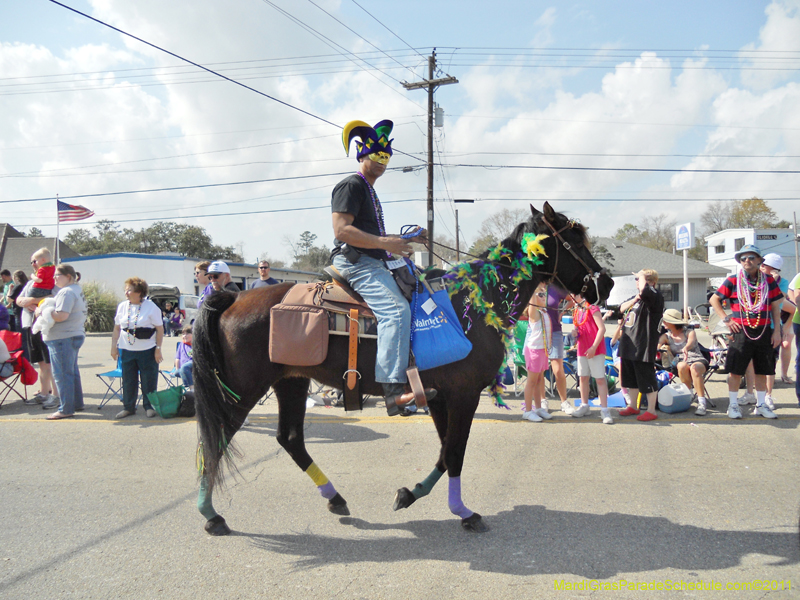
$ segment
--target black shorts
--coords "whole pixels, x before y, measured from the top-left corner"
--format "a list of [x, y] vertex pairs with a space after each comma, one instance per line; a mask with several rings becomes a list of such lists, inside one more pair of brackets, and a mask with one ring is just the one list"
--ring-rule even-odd
[[645, 394], [658, 391], [658, 387], [655, 370], [655, 364], [625, 359], [621, 359], [620, 372], [620, 383], [622, 387], [627, 388], [638, 389], [640, 393]]
[[41, 332], [34, 334], [31, 331], [29, 338], [29, 348], [30, 362], [35, 363], [44, 362], [48, 364], [50, 363], [49, 351], [42, 338]]
[[[725, 368], [730, 373], [741, 376], [745, 375], [748, 365], [752, 360], [755, 374], [760, 375], [775, 375], [775, 353], [771, 343], [772, 329], [767, 327], [762, 330], [758, 329], [747, 328], [747, 333], [740, 331], [732, 335], [732, 341], [728, 347]], [[749, 339], [759, 334], [762, 335], [756, 339]]]

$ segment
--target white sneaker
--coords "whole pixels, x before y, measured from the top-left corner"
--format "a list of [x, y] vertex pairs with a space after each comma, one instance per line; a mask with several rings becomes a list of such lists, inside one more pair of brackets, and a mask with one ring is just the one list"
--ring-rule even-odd
[[771, 394], [766, 394], [765, 396], [765, 400], [764, 402], [766, 406], [770, 411], [774, 411], [775, 409], [774, 398]]
[[549, 411], [549, 407], [548, 400], [545, 398], [543, 398], [541, 402], [541, 409], [542, 407], [545, 411]]
[[742, 419], [742, 415], [739, 406], [735, 403], [730, 403], [727, 413], [727, 416], [732, 419]]
[[535, 410], [527, 411], [523, 413], [522, 417], [524, 420], [528, 420], [532, 422], [541, 422], [542, 418], [537, 414]]
[[601, 415], [603, 424], [613, 424], [613, 419], [611, 415], [610, 409], [606, 408], [601, 408]]
[[698, 405], [696, 410], [694, 414], [698, 416], [705, 416], [707, 413], [707, 409], [705, 403], [702, 402], [698, 402]]
[[547, 407], [543, 403], [542, 407], [533, 411], [534, 412], [540, 417], [545, 420], [549, 420], [552, 419], [552, 416], [548, 411]]
[[751, 404], [755, 405], [757, 402], [755, 395], [751, 393], [745, 393], [742, 397], [738, 399], [738, 405], [744, 405]]
[[568, 415], [572, 415], [575, 409], [574, 408], [568, 401], [565, 401], [561, 403], [561, 411]]
[[766, 405], [760, 405], [756, 406], [753, 412], [753, 416], [762, 416], [769, 419], [776, 419], [777, 415]]
[[581, 404], [572, 414], [573, 417], [579, 418], [588, 415], [590, 412], [590, 406], [587, 404]]

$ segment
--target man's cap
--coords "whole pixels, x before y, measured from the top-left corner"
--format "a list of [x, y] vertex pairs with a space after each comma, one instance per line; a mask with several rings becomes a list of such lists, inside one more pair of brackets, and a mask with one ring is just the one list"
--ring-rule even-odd
[[734, 257], [736, 262], [740, 262], [740, 258], [742, 254], [752, 253], [758, 255], [761, 259], [762, 255], [761, 250], [756, 246], [751, 244], [747, 244], [735, 253]]
[[207, 273], [211, 274], [212, 273], [230, 273], [230, 270], [227, 264], [223, 261], [215, 261], [210, 264]]
[[783, 263], [783, 257], [775, 253], [769, 253], [763, 257], [763, 264], [778, 270], [781, 270]]

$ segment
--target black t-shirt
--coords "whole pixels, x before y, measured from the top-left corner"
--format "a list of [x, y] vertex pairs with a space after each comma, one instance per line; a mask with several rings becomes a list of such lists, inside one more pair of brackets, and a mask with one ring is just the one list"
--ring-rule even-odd
[[664, 299], [661, 293], [648, 284], [640, 294], [640, 299], [626, 315], [619, 346], [619, 358], [654, 364], [659, 336], [659, 324], [661, 320], [664, 308]]
[[[353, 174], [337, 184], [332, 193], [332, 212], [346, 213], [354, 216], [353, 226], [362, 231], [377, 236], [381, 235], [378, 218], [375, 213], [368, 183], [359, 174]], [[361, 252], [377, 259], [387, 258], [384, 251], [377, 249], [368, 249], [356, 248]], [[343, 243], [335, 238], [334, 243], [335, 247], [331, 256], [341, 253], [340, 247]], [[382, 215], [382, 208], [378, 200], [377, 205], [378, 210]]]

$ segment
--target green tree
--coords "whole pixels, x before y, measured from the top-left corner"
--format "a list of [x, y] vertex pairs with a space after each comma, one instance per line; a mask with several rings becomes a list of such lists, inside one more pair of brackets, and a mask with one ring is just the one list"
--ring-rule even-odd
[[75, 229], [66, 236], [65, 241], [71, 248], [83, 255], [92, 255], [121, 252], [132, 252], [150, 254], [173, 252], [185, 257], [218, 259], [242, 263], [243, 259], [231, 245], [226, 247], [214, 245], [210, 236], [200, 227], [166, 221], [155, 223], [139, 231], [127, 228], [121, 230], [119, 225], [109, 220], [103, 220], [96, 224], [94, 234], [84, 229]]
[[31, 227], [29, 231], [27, 232], [26, 237], [31, 238], [39, 238], [44, 237], [44, 235], [42, 231], [38, 228], [34, 226], [35, 227]]
[[599, 242], [598, 238], [594, 237], [590, 237], [591, 253], [601, 266], [610, 269], [612, 269], [614, 265], [614, 259], [613, 254], [609, 251], [607, 247]]
[[730, 210], [730, 215], [729, 228], [770, 228], [778, 221], [776, 213], [767, 205], [765, 201], [756, 197], [745, 200], [734, 201]]

